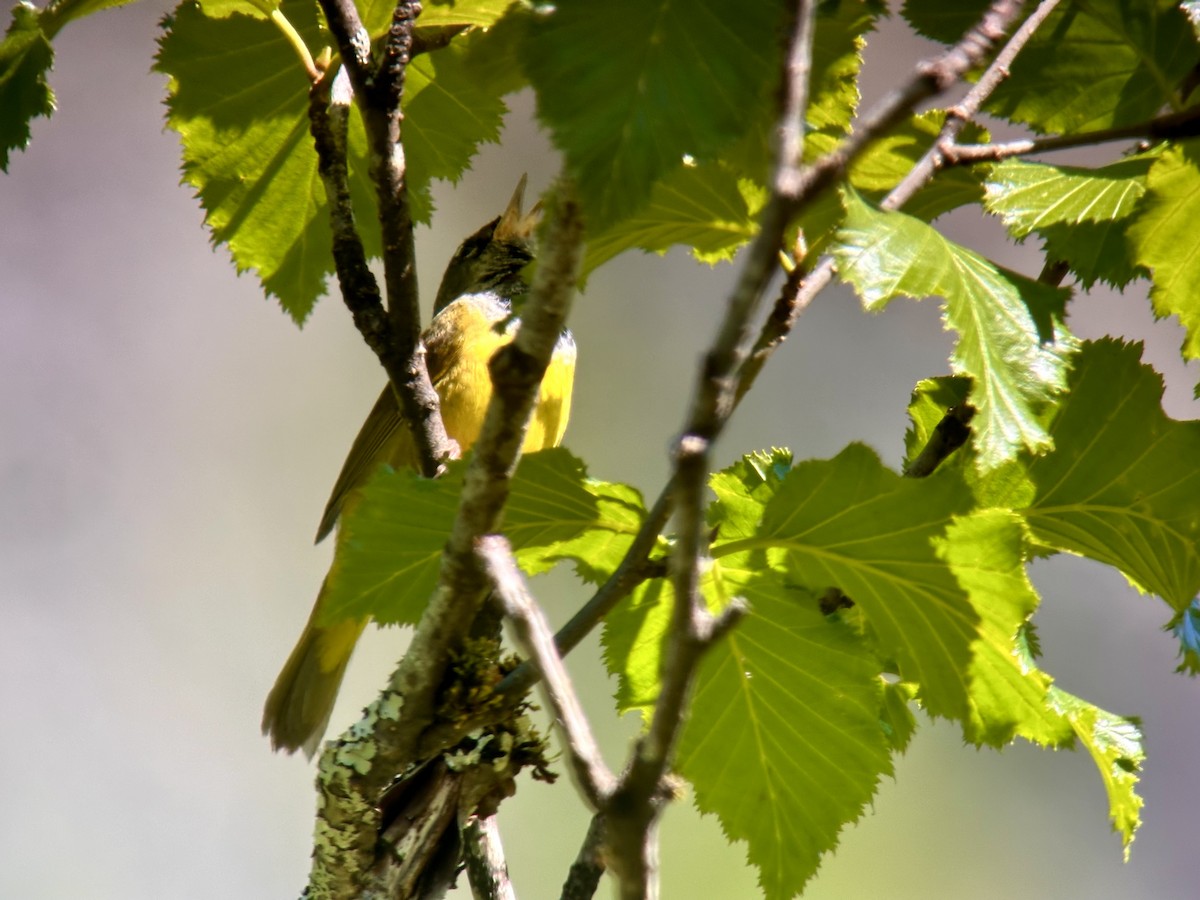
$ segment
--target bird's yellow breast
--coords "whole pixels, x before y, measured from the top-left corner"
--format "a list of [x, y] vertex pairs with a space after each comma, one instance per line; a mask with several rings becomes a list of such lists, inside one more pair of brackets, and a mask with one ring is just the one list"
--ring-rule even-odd
[[[508, 304], [492, 294], [474, 294], [460, 298], [449, 305], [434, 318], [424, 337], [432, 379], [440, 398], [442, 416], [448, 434], [466, 451], [478, 438], [491, 397], [492, 385], [488, 365], [495, 352], [514, 339], [519, 321], [511, 318]], [[537, 403], [522, 448], [524, 453], [557, 446], [561, 441], [569, 420], [576, 354], [574, 340], [565, 332], [559, 340], [542, 382]]]

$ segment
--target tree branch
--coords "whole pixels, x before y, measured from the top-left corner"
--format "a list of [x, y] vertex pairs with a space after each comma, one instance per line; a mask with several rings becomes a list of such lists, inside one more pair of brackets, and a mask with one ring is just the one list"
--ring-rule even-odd
[[1157, 116], [1132, 125], [1067, 135], [1057, 135], [999, 143], [966, 145], [949, 142], [940, 148], [945, 166], [970, 165], [981, 162], [997, 162], [1012, 157], [1057, 151], [1133, 139], [1167, 140], [1191, 138], [1200, 135], [1200, 108], [1193, 107], [1183, 111]]
[[1008, 40], [977, 82], [957, 105], [949, 110], [941, 131], [932, 146], [888, 195], [881, 204], [881, 208], [895, 210], [907, 202], [934, 177], [945, 161], [945, 147], [953, 143], [966, 125], [977, 115], [983, 104], [1008, 75], [1011, 64], [1020, 51], [1061, 0], [1043, 0]]
[[657, 895], [657, 822], [665, 805], [675, 791], [667, 771], [684, 720], [687, 701], [698, 663], [705, 650], [747, 611], [744, 603], [735, 600], [714, 618], [699, 588], [702, 560], [707, 556], [709, 540], [704, 515], [704, 494], [712, 443], [719, 436], [737, 400], [737, 371], [748, 355], [750, 324], [773, 271], [782, 236], [790, 218], [790, 199], [802, 195], [805, 172], [801, 168], [816, 2], [800, 0], [788, 48], [772, 196], [763, 211], [759, 234], [748, 249], [740, 278], [729, 299], [724, 320], [702, 364], [692, 405], [676, 449], [672, 491], [677, 519], [677, 539], [671, 561], [674, 601], [660, 672], [660, 689], [646, 734], [637, 742], [630, 763], [606, 809], [609, 863], [619, 882], [621, 896], [627, 900]]
[[[978, 111], [1003, 78], [1016, 55], [1060, 0], [1044, 0], [1003, 47], [992, 64], [964, 99], [955, 107], [934, 144], [880, 204], [885, 209], [898, 210], [933, 178], [944, 162], [942, 155], [944, 147]], [[802, 262], [790, 275], [774, 311], [764, 326], [757, 344], [739, 375], [738, 396], [744, 395], [769, 357], [786, 339], [799, 315], [833, 279], [836, 269], [832, 257], [825, 257], [807, 272]], [[869, 128], [871, 141], [881, 136], [880, 123], [889, 123], [911, 109], [888, 111], [897, 103], [914, 95], [913, 89], [901, 89], [884, 98], [854, 126], [853, 133], [864, 134]], [[1016, 18], [1021, 3], [994, 2], [984, 20], [959, 43], [967, 42], [973, 33], [990, 36], [993, 41]], [[813, 164], [814, 169], [834, 169], [840, 179], [862, 147], [847, 140], [840, 148]], [[959, 78], [968, 71], [967, 58], [954, 47], [937, 64], [923, 64], [944, 72], [949, 65], [954, 64]], [[972, 59], [981, 60], [985, 49], [975, 41], [969, 41], [975, 49]], [[915, 80], [923, 80], [923, 67], [918, 67]], [[812, 175], [806, 183], [825, 180]], [[811, 202], [812, 194], [804, 202]]]
[[909, 466], [905, 467], [904, 476], [918, 478], [930, 476], [944, 460], [966, 443], [970, 436], [969, 424], [977, 411], [972, 405], [964, 403], [950, 408], [935, 428], [925, 445]]
[[[408, 203], [403, 144], [401, 140], [401, 107], [406, 67], [411, 54], [413, 25], [421, 5], [411, 0], [398, 2], [378, 67], [371, 56], [370, 40], [352, 0], [320, 0], [365, 125], [369, 148], [369, 174], [376, 189], [377, 207], [383, 246], [384, 281], [387, 303], [386, 327], [375, 287], [374, 296], [355, 304], [369, 310], [369, 330], [359, 329], [383, 365], [413, 435], [423, 474], [433, 477], [444, 459], [459, 455], [457, 446], [444, 431], [437, 394], [429, 377], [420, 340], [421, 326], [412, 221]], [[352, 310], [357, 324], [366, 315]]]
[[[789, 51], [773, 192], [762, 213], [759, 233], [746, 252], [741, 276], [730, 298], [724, 323], [705, 358], [687, 425], [677, 448], [674, 491], [679, 528], [673, 561], [675, 604], [663, 659], [660, 691], [647, 734], [639, 741], [630, 764], [607, 810], [611, 867], [620, 881], [622, 898], [639, 898], [656, 894], [656, 821], [673, 788], [666, 771], [681, 727], [688, 693], [701, 654], [745, 613], [744, 605], [734, 602], [715, 620], [708, 612], [698, 588], [701, 561], [708, 548], [702, 504], [712, 442], [719, 436], [739, 397], [739, 384], [748, 385], [762, 364], [762, 355], [751, 364], [750, 324], [771, 276], [786, 227], [797, 212], [842, 178], [856, 157], [923, 100], [948, 88], [970, 69], [980, 64], [1020, 11], [1018, 0], [996, 0], [978, 25], [940, 59], [919, 65], [913, 77], [870, 110], [842, 145], [807, 168], [801, 168], [795, 117], [805, 109], [814, 6], [801, 0]], [[796, 289], [785, 293], [789, 306], [808, 301], [800, 283], [792, 282]], [[760, 346], [777, 345], [780, 337], [761, 337]], [[795, 319], [789, 314], [776, 317], [786, 323]]]
[[594, 895], [605, 870], [604, 853], [604, 844], [606, 837], [606, 824], [603, 814], [597, 814], [591, 821], [583, 843], [575, 861], [570, 868], [560, 896], [560, 900], [590, 900]]
[[563, 746], [578, 788], [593, 812], [602, 808], [617, 781], [604, 762], [560, 656], [555, 648], [552, 634], [541, 609], [529, 593], [506, 539], [499, 535], [487, 535], [478, 542], [478, 553], [490, 580], [493, 594], [501, 603], [512, 627], [519, 647], [534, 664], [539, 674], [546, 702], [561, 733]]
[[510, 879], [500, 835], [495, 816], [477, 816], [471, 818], [463, 828], [463, 845], [467, 875], [475, 900], [516, 900], [516, 893]]

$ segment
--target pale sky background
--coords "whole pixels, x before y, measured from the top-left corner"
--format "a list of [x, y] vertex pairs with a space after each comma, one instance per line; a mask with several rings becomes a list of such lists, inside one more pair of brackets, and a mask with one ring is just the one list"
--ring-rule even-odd
[[[150, 2], [72, 23], [56, 42], [59, 113], [34, 125], [33, 145], [0, 178], [0, 784], [0, 898], [284, 898], [298, 895], [307, 871], [313, 808], [312, 768], [302, 760], [273, 755], [258, 729], [262, 701], [306, 617], [330, 554], [309, 543], [331, 481], [383, 377], [340, 304], [326, 299], [301, 332], [262, 296], [254, 277], [235, 277], [224, 249], [211, 250], [189, 190], [179, 186], [177, 140], [162, 130], [164, 79], [149, 72], [157, 21], [168, 5]], [[1138, 596], [1117, 573], [1080, 560], [1054, 559], [1032, 569], [1046, 604], [1039, 616], [1048, 669], [1062, 686], [1112, 711], [1143, 716], [1150, 754], [1142, 784], [1145, 823], [1126, 865], [1108, 823], [1103, 787], [1087, 753], [1050, 753], [1019, 744], [1002, 753], [964, 748], [954, 727], [925, 724], [860, 825], [849, 828], [805, 895], [810, 898], [1187, 898], [1196, 892], [1200, 684], [1174, 674], [1176, 643], [1159, 629], [1169, 615], [1160, 600]], [[601, 477], [658, 492], [702, 348], [711, 335], [733, 268], [710, 271], [676, 252], [665, 259], [629, 254], [597, 273], [571, 319], [581, 351], [574, 417], [565, 442]], [[883, 315], [867, 316], [846, 290], [820, 296], [746, 402], [719, 447], [722, 464], [751, 449], [786, 444], [800, 457], [830, 457], [851, 440], [867, 441], [893, 466], [900, 460], [908, 395], [917, 378], [944, 372], [949, 344], [935, 302], [897, 303]], [[430, 291], [456, 242], [501, 209], [522, 171], [541, 190], [558, 166], [519, 97], [503, 149], [489, 148], [458, 188], [440, 186], [437, 228], [418, 234], [421, 282]], [[555, 898], [588, 820], [565, 777], [556, 789], [526, 781], [501, 813], [512, 872], [522, 898]], [[715, 819], [700, 819], [684, 801], [671, 808], [663, 827], [664, 896], [749, 898], [757, 894], [741, 847], [726, 847]], [[1075, 301], [1070, 325], [1084, 338], [1112, 330], [1149, 342], [1146, 356], [1168, 380], [1167, 409], [1178, 419], [1200, 414], [1191, 396], [1200, 368], [1178, 362], [1179, 329], [1151, 319], [1142, 284], [1123, 297], [1101, 293]], [[612, 766], [620, 766], [633, 722], [617, 722], [593, 641], [568, 659]], [[351, 669], [333, 727], [348, 725], [402, 652], [405, 636], [396, 630], [370, 633]], [[959, 215], [952, 236], [1030, 275], [1038, 272], [1036, 249], [1003, 244], [998, 226]], [[550, 614], [563, 620], [582, 595], [567, 576], [537, 585]], [[872, 45], [914, 60], [922, 47], [891, 28]]]

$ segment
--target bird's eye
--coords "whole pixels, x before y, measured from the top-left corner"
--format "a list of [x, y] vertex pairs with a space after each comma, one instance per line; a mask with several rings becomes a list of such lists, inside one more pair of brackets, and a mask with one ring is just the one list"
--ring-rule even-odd
[[465, 258], [472, 259], [481, 255], [490, 242], [488, 237], [480, 237], [464, 243], [463, 254]]

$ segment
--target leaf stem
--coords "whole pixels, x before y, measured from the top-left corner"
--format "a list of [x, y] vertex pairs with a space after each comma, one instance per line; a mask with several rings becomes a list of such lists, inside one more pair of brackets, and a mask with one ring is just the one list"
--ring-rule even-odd
[[304, 40], [284, 14], [280, 8], [270, 10], [269, 16], [271, 20], [279, 29], [300, 58], [310, 82], [316, 82], [320, 80], [322, 73], [316, 64]]

